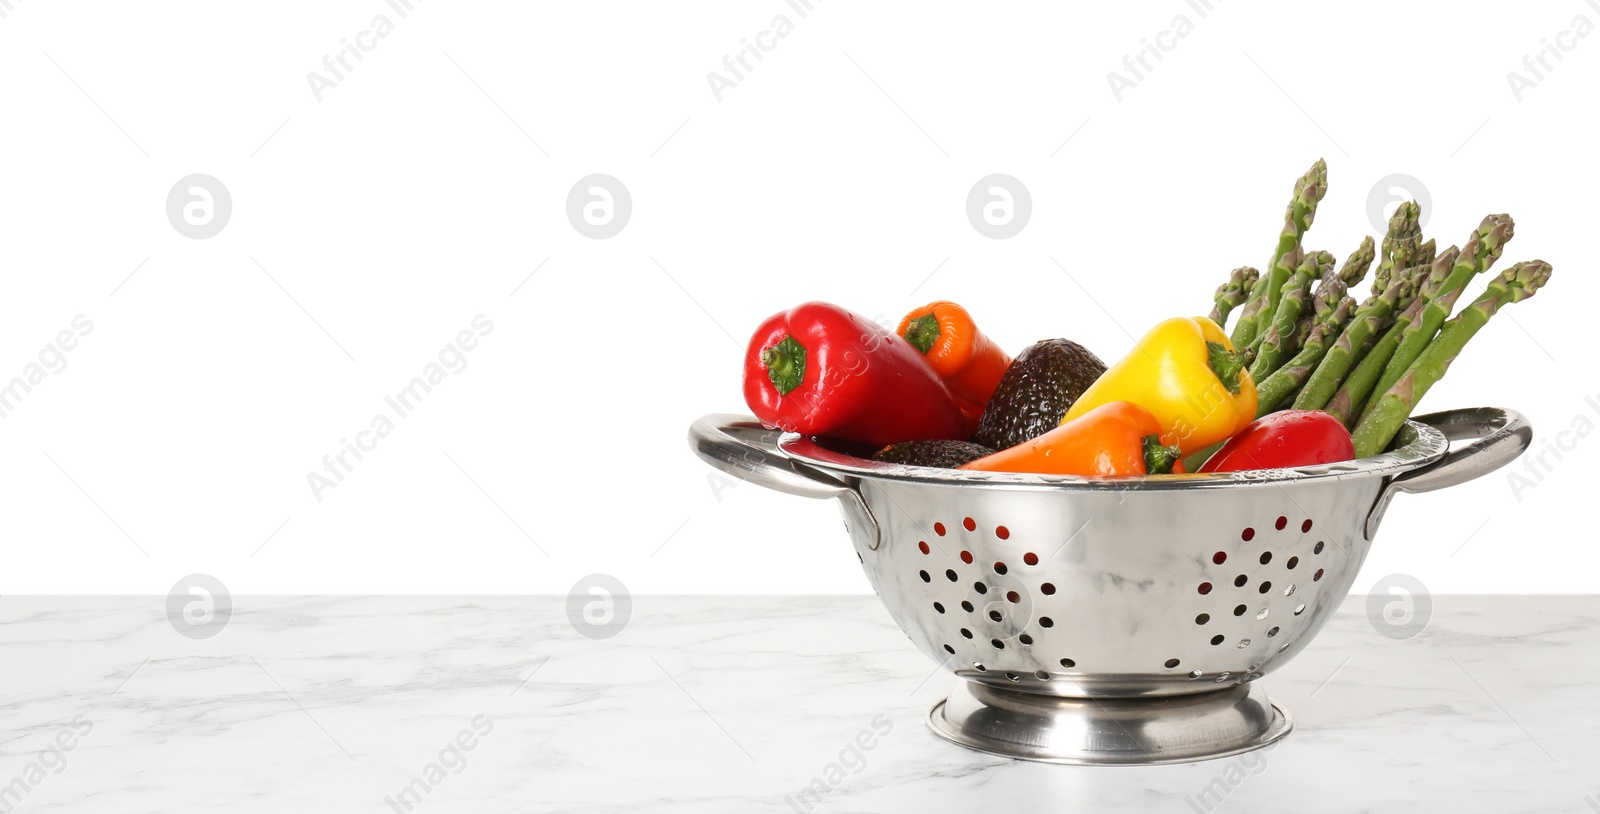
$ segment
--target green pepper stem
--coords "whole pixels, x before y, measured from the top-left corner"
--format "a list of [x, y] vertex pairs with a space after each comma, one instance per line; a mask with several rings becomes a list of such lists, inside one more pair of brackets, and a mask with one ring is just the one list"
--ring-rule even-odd
[[762, 351], [761, 361], [766, 370], [770, 379], [780, 395], [786, 395], [798, 387], [803, 380], [806, 366], [807, 349], [789, 335], [785, 335], [780, 342]]
[[1159, 435], [1152, 434], [1142, 438], [1143, 453], [1146, 465], [1146, 474], [1154, 475], [1163, 474], [1171, 474], [1174, 464], [1182, 458], [1179, 446], [1161, 444]]
[[1245, 368], [1245, 364], [1239, 353], [1227, 349], [1223, 344], [1215, 342], [1207, 342], [1209, 366], [1226, 389], [1232, 394], [1240, 394], [1240, 374]]
[[925, 355], [929, 352], [941, 334], [941, 330], [936, 316], [931, 313], [911, 321], [904, 336], [907, 341]]

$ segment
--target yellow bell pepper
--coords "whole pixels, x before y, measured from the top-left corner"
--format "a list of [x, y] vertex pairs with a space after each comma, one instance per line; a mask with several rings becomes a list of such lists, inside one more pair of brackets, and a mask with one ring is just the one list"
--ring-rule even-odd
[[1120, 401], [1134, 402], [1154, 415], [1161, 427], [1160, 443], [1179, 446], [1185, 456], [1236, 435], [1254, 420], [1257, 407], [1257, 391], [1244, 363], [1221, 328], [1207, 317], [1167, 319], [1151, 329], [1128, 355], [1107, 370], [1067, 411], [1061, 423], [1066, 423], [1104, 404]]

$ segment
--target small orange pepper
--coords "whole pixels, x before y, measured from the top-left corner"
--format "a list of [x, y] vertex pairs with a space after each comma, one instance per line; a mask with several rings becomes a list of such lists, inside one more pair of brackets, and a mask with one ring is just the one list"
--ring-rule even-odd
[[1160, 443], [1162, 427], [1153, 414], [1138, 405], [1126, 401], [1106, 403], [1077, 417], [1034, 439], [976, 460], [959, 467], [964, 470], [1091, 476], [1140, 476], [1150, 474], [1183, 473], [1178, 447]]
[[969, 431], [975, 433], [980, 419], [1001, 378], [1012, 363], [1012, 357], [979, 330], [971, 316], [962, 306], [950, 301], [936, 301], [908, 313], [900, 322], [897, 332], [920, 352], [954, 396], [969, 426]]

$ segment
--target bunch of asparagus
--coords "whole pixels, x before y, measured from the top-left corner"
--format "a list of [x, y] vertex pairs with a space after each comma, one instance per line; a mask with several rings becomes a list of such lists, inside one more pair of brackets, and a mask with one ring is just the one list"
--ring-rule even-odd
[[[1515, 231], [1510, 215], [1488, 215], [1464, 243], [1438, 252], [1432, 239], [1422, 240], [1419, 205], [1411, 200], [1398, 206], [1380, 243], [1367, 236], [1336, 272], [1332, 254], [1306, 251], [1301, 243], [1327, 190], [1327, 165], [1320, 159], [1295, 184], [1276, 247], [1264, 273], [1248, 266], [1235, 269], [1215, 293], [1211, 319], [1226, 329], [1230, 315], [1239, 314], [1230, 336], [1236, 349], [1245, 352], [1258, 392], [1258, 417], [1281, 409], [1322, 410], [1342, 420], [1352, 432], [1357, 458], [1384, 452], [1427, 391], [1439, 381], [1465, 345], [1502, 307], [1529, 298], [1550, 279], [1551, 265], [1538, 260], [1519, 262], [1489, 281], [1485, 292], [1451, 316], [1469, 282], [1495, 264]], [[1370, 296], [1358, 303], [1347, 293], [1362, 281], [1376, 260]]]

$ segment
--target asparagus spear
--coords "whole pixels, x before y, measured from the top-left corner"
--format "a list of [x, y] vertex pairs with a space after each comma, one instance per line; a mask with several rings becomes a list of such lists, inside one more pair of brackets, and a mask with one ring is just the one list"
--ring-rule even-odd
[[1375, 273], [1372, 291], [1373, 296], [1379, 296], [1387, 289], [1392, 281], [1392, 274], [1396, 268], [1405, 268], [1404, 264], [1396, 265], [1395, 253], [1403, 247], [1414, 247], [1420, 234], [1420, 227], [1418, 222], [1420, 215], [1420, 205], [1413, 201], [1407, 201], [1400, 204], [1390, 218], [1387, 231], [1382, 243], [1382, 258]]
[[1304, 347], [1311, 332], [1338, 303], [1347, 294], [1347, 287], [1343, 279], [1336, 273], [1325, 273], [1314, 294], [1310, 313], [1303, 313], [1297, 324], [1294, 345], [1298, 348]]
[[[1427, 291], [1430, 283], [1433, 265], [1439, 259], [1429, 252], [1427, 262], [1420, 262], [1402, 271], [1406, 284], [1401, 297], [1396, 302], [1395, 315], [1411, 306], [1414, 301]], [[1460, 252], [1453, 245], [1446, 252], [1444, 257], [1448, 258], [1444, 264], [1440, 266], [1440, 280], [1453, 265]]]
[[1259, 276], [1259, 272], [1253, 267], [1245, 266], [1233, 270], [1225, 283], [1218, 287], [1214, 295], [1215, 304], [1210, 315], [1211, 320], [1221, 326], [1225, 326], [1230, 313], [1244, 302], [1250, 290]]
[[1300, 261], [1300, 240], [1312, 224], [1318, 204], [1325, 194], [1327, 185], [1327, 165], [1320, 157], [1305, 175], [1295, 182], [1293, 197], [1286, 208], [1284, 225], [1271, 262], [1252, 288], [1239, 321], [1230, 339], [1235, 348], [1242, 349], [1250, 345], [1258, 333], [1262, 332], [1275, 312], [1281, 296], [1281, 288]]
[[1257, 418], [1274, 411], [1301, 386], [1323, 357], [1327, 347], [1346, 325], [1356, 309], [1355, 299], [1345, 296], [1318, 318], [1297, 355], [1257, 384], [1258, 403]]
[[1288, 344], [1294, 337], [1296, 324], [1308, 298], [1313, 281], [1334, 269], [1335, 257], [1324, 250], [1305, 256], [1290, 279], [1283, 285], [1279, 306], [1270, 325], [1262, 335], [1262, 341], [1250, 371], [1254, 381], [1260, 381], [1275, 371], [1288, 352]]
[[[1420, 312], [1423, 299], [1419, 294], [1395, 317], [1394, 322], [1348, 376], [1323, 409], [1341, 420], [1350, 428], [1354, 428], [1362, 408], [1399, 343], [1400, 336]], [[1460, 253], [1458, 247], [1452, 246], [1433, 261], [1430, 274], [1418, 284], [1418, 291], [1432, 290], [1444, 281]]]
[[1299, 410], [1315, 410], [1324, 407], [1354, 362], [1354, 356], [1364, 346], [1367, 339], [1378, 331], [1393, 312], [1397, 300], [1409, 295], [1408, 290], [1415, 285], [1415, 279], [1404, 274], [1391, 274], [1390, 283], [1381, 295], [1369, 297], [1327, 352], [1295, 399], [1293, 408]]
[[[1352, 433], [1357, 457], [1367, 457], [1382, 452], [1426, 393], [1446, 372], [1463, 347], [1502, 307], [1529, 298], [1548, 281], [1552, 269], [1549, 264], [1536, 260], [1516, 264], [1492, 280], [1484, 293], [1454, 318], [1443, 324], [1437, 335], [1408, 366], [1400, 378], [1375, 401], [1375, 406]], [[1434, 302], [1430, 301], [1423, 306], [1424, 316]]]
[[1314, 308], [1312, 313], [1302, 313], [1296, 327], [1294, 347], [1303, 347], [1319, 316], [1327, 309], [1331, 309], [1347, 292], [1348, 288], [1360, 284], [1375, 259], [1375, 243], [1369, 235], [1363, 240], [1358, 249], [1347, 258], [1337, 275], [1324, 274], [1316, 289], [1313, 302]]
[[1410, 261], [1413, 265], [1429, 267], [1436, 258], [1437, 247], [1434, 240], [1430, 238], [1419, 247], [1415, 252]]
[[1514, 222], [1509, 215], [1500, 214], [1487, 216], [1464, 245], [1449, 274], [1437, 287], [1423, 293], [1421, 311], [1400, 336], [1400, 342], [1387, 364], [1373, 392], [1379, 394], [1386, 393], [1422, 352], [1449, 316], [1456, 302], [1470, 280], [1490, 267], [1500, 257], [1504, 245], [1514, 237]]
[[1359, 284], [1370, 269], [1375, 258], [1375, 245], [1372, 236], [1365, 236], [1360, 245], [1346, 260], [1339, 272], [1339, 277], [1346, 287], [1352, 287]]

